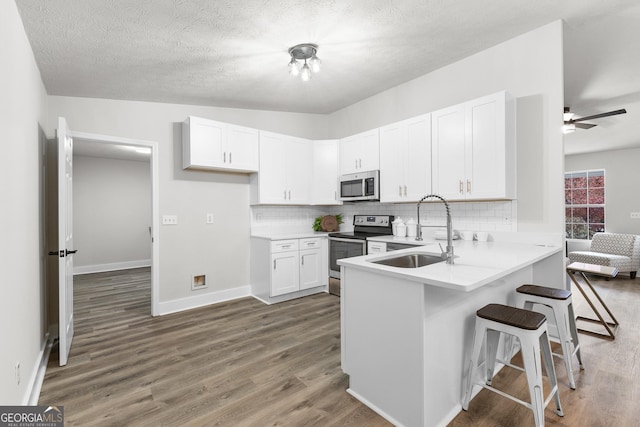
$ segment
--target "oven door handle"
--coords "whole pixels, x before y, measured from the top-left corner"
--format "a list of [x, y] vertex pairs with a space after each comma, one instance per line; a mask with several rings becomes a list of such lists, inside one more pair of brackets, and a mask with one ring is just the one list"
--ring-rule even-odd
[[357, 243], [361, 244], [366, 247], [366, 245], [367, 241], [362, 239], [339, 238], [330, 237], [329, 236], [329, 241], [333, 241], [351, 243]]

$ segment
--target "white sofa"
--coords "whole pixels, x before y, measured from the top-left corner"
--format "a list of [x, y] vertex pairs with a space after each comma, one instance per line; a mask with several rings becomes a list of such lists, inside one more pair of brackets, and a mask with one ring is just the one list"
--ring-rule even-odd
[[571, 262], [580, 262], [584, 263], [617, 267], [620, 273], [629, 273], [631, 279], [635, 279], [638, 269], [640, 269], [640, 236], [629, 234], [607, 233], [595, 233], [592, 239], [589, 251], [574, 251], [567, 253]]

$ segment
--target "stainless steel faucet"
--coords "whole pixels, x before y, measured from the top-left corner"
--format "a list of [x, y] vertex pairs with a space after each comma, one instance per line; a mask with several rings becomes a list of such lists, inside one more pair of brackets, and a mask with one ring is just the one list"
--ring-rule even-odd
[[446, 264], [454, 264], [454, 252], [452, 240], [453, 240], [453, 234], [452, 223], [449, 205], [447, 201], [443, 197], [433, 194], [425, 196], [417, 203], [417, 224], [416, 241], [422, 241], [422, 229], [420, 223], [420, 206], [423, 201], [430, 198], [434, 198], [438, 199], [444, 203], [446, 208], [447, 222], [447, 243], [446, 252], [441, 249], [442, 253], [442, 257], [446, 259]]

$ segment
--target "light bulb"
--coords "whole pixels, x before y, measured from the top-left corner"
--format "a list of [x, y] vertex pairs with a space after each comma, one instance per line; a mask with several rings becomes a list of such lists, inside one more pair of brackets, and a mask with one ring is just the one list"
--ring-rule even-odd
[[305, 59], [305, 62], [301, 69], [300, 76], [303, 82], [304, 81], [309, 81], [311, 78], [311, 70]]
[[320, 70], [321, 60], [314, 54], [311, 58], [309, 62], [310, 62], [311, 70], [315, 73], [319, 72]]
[[573, 132], [577, 129], [576, 128], [575, 124], [569, 123], [571, 124], [564, 124], [562, 130], [564, 134], [567, 134]]
[[289, 75], [293, 76], [297, 76], [300, 72], [300, 67], [298, 62], [292, 56], [292, 58], [288, 65], [289, 71]]

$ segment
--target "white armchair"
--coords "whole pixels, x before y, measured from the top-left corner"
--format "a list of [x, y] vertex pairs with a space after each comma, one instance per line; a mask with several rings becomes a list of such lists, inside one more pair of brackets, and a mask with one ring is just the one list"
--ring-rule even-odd
[[568, 256], [571, 262], [580, 262], [584, 263], [617, 267], [620, 273], [629, 273], [631, 279], [635, 279], [638, 269], [640, 269], [640, 236], [629, 234], [607, 233], [595, 233], [592, 239], [589, 251], [577, 251], [569, 252]]

